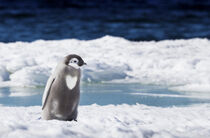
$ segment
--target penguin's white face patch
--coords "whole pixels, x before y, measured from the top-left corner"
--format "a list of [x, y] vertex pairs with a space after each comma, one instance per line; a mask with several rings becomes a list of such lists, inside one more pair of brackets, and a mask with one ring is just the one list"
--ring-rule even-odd
[[78, 79], [77, 76], [75, 76], [67, 75], [66, 77], [66, 81], [67, 87], [71, 90], [76, 86], [77, 80]]
[[79, 68], [79, 64], [78, 66], [79, 60], [77, 58], [73, 58], [69, 61], [69, 65], [77, 69]]

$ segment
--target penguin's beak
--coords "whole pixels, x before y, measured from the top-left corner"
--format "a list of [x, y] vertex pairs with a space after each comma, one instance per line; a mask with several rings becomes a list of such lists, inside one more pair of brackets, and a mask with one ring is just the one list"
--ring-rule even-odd
[[87, 65], [88, 64], [84, 62], [83, 65]]

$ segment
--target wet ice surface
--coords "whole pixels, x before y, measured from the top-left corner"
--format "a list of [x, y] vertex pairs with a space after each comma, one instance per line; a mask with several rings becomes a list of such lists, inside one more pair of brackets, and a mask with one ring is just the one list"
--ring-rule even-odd
[[[152, 106], [168, 107], [171, 106], [184, 106], [193, 104], [204, 103], [210, 103], [210, 97], [208, 93], [192, 93], [172, 91], [164, 87], [152, 85], [128, 84], [116, 84], [109, 83], [103, 84], [97, 83], [99, 84], [82, 84], [80, 105], [86, 105], [95, 104], [102, 105], [115, 104], [113, 105], [122, 104], [128, 104], [132, 105], [137, 103]], [[41, 105], [41, 101], [43, 90], [44, 92], [44, 87], [37, 88], [11, 87], [7, 87], [3, 88], [0, 88], [0, 104], [7, 106], [30, 106]]]

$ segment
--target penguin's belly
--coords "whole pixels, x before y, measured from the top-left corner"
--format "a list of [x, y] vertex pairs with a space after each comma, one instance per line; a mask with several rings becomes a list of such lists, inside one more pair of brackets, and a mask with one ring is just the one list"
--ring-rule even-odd
[[60, 82], [60, 85], [55, 86], [55, 88], [53, 88], [53, 96], [51, 100], [51, 107], [50, 114], [55, 118], [64, 120], [68, 119], [68, 118], [77, 108], [77, 107], [79, 100], [79, 86], [77, 83], [77, 77], [73, 77], [69, 75], [69, 76], [67, 75], [66, 77], [59, 80], [56, 80]]
[[[54, 118], [65, 120], [69, 118], [74, 112], [77, 108], [78, 103], [77, 101], [79, 100], [72, 101], [68, 100], [68, 102], [66, 99], [62, 101], [55, 101], [57, 100], [52, 101], [51, 111], [50, 112], [53, 117], [54, 115]], [[65, 100], [65, 104], [64, 102]]]

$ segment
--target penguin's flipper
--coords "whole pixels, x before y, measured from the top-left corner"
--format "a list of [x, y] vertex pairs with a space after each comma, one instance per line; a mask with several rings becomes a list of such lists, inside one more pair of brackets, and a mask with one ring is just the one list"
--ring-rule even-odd
[[53, 83], [55, 79], [55, 77], [51, 76], [50, 77], [47, 82], [44, 93], [42, 99], [42, 111], [44, 108], [48, 97]]

